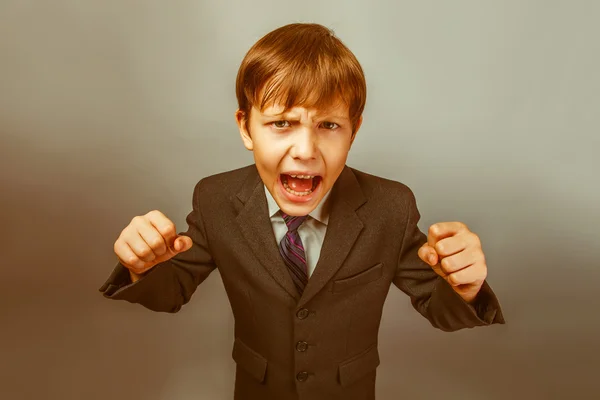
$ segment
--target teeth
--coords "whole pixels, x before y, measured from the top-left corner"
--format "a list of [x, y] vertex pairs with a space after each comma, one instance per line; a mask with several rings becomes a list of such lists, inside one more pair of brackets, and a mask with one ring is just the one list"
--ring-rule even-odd
[[286, 188], [286, 192], [287, 190], [288, 192], [298, 196], [305, 196], [313, 192], [310, 190], [306, 192], [297, 192], [289, 188]]
[[294, 178], [305, 179], [311, 179], [315, 177], [316, 176], [304, 175], [294, 175], [290, 174], [290, 176]]
[[312, 193], [313, 190], [311, 189], [307, 191], [303, 192], [298, 192], [290, 188], [287, 182], [283, 182], [283, 185], [286, 190], [288, 192], [298, 196], [305, 196], [311, 193]]

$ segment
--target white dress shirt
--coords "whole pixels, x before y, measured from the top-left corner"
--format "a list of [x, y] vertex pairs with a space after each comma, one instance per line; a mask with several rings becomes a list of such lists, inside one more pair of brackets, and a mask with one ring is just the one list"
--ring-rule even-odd
[[[308, 276], [310, 277], [313, 273], [320, 255], [321, 248], [324, 240], [328, 222], [329, 215], [325, 206], [330, 193], [329, 191], [316, 208], [311, 212], [307, 218], [298, 229], [298, 233], [301, 239], [305, 252], [307, 264]], [[268, 210], [273, 231], [278, 245], [287, 233], [288, 229], [280, 213], [280, 209], [275, 200], [265, 186], [264, 189], [268, 204]]]

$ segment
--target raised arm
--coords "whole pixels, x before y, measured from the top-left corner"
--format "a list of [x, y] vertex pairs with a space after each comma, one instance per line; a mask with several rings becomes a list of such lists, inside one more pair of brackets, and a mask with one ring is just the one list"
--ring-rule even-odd
[[180, 310], [182, 306], [188, 302], [199, 284], [203, 282], [216, 267], [209, 248], [199, 203], [202, 181], [195, 186], [192, 202], [193, 208], [186, 218], [188, 229], [178, 235], [174, 224], [161, 212], [153, 211], [143, 216], [135, 217], [123, 231], [115, 243], [114, 249], [119, 261], [109, 278], [100, 289], [104, 296], [111, 299], [127, 301], [140, 304], [151, 310], [174, 313]]

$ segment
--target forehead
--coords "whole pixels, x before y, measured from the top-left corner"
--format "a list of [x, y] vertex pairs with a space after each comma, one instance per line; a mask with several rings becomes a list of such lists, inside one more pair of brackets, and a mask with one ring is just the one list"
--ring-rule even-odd
[[304, 105], [295, 105], [287, 109], [284, 104], [274, 104], [266, 106], [263, 110], [253, 107], [253, 111], [263, 116], [268, 117], [293, 116], [305, 116], [314, 117], [333, 116], [340, 118], [349, 119], [349, 107], [340, 102], [329, 105], [317, 107]]

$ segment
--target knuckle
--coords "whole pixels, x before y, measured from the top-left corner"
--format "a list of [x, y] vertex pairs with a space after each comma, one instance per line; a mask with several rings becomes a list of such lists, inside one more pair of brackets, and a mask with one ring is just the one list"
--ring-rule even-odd
[[442, 243], [437, 243], [435, 246], [435, 250], [440, 254], [444, 254], [445, 252], [445, 245], [441, 244]]
[[120, 235], [118, 239], [124, 243], [126, 243], [128, 238], [132, 237], [137, 232], [137, 228], [136, 223], [132, 221], [128, 226], [124, 228]]
[[128, 265], [135, 266], [140, 262], [139, 258], [134, 255], [127, 256], [124, 260]]
[[175, 227], [173, 223], [168, 223], [164, 225], [166, 226], [161, 227], [159, 231], [163, 236], [169, 236], [174, 234], [175, 232]]
[[444, 272], [448, 273], [451, 269], [451, 261], [447, 258], [445, 258], [441, 260], [440, 264]]
[[149, 243], [152, 248], [155, 249], [161, 248], [164, 244], [164, 242], [162, 238], [154, 238], [154, 239], [149, 242], [151, 243]]
[[130, 257], [129, 253], [124, 252], [121, 247], [119, 247], [115, 246], [114, 251], [115, 255], [121, 259], [125, 260], [128, 262], [126, 259], [126, 258]]
[[142, 248], [136, 250], [136, 255], [137, 253], [138, 257], [147, 257], [150, 255], [151, 251], [149, 248]]
[[155, 209], [150, 211], [146, 214], [147, 217], [151, 217], [158, 218], [163, 216], [163, 215], [160, 211]]
[[434, 224], [429, 227], [429, 234], [435, 235], [438, 231], [439, 228], [437, 224]]
[[459, 284], [458, 279], [456, 275], [457, 274], [450, 274], [452, 275], [448, 275], [447, 280], [448, 278], [448, 282], [452, 285], [456, 285]]
[[464, 237], [461, 241], [461, 248], [463, 249], [467, 249], [469, 246], [468, 240], [465, 238]]

